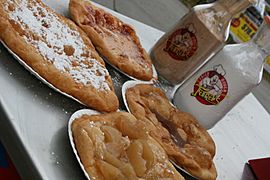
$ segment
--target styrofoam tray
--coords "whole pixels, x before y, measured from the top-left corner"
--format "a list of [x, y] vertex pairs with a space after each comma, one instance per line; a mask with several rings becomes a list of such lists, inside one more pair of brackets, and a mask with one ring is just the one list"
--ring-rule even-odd
[[78, 152], [77, 152], [73, 137], [72, 130], [72, 124], [75, 119], [80, 117], [85, 114], [88, 115], [93, 115], [102, 114], [99, 112], [94, 110], [88, 109], [84, 109], [77, 111], [73, 114], [72, 115], [69, 120], [68, 125], [68, 134], [71, 146], [78, 162], [80, 165], [80, 166], [84, 173], [87, 178], [88, 179], [90, 180], [90, 177], [86, 171], [83, 164], [82, 163], [79, 156]]
[[122, 95], [124, 104], [127, 110], [127, 111], [131, 113], [129, 107], [127, 103], [126, 97], [126, 93], [127, 89], [131, 88], [139, 84], [153, 84], [153, 82], [142, 81], [138, 81], [130, 80], [131, 81], [127, 81], [123, 84], [122, 89]]

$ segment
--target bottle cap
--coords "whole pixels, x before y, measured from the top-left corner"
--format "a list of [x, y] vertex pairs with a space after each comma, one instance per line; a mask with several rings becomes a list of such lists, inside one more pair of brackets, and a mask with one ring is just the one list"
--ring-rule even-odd
[[229, 11], [231, 15], [234, 15], [244, 10], [253, 4], [257, 3], [257, 0], [221, 0], [217, 2], [221, 3], [225, 8], [226, 6], [228, 13]]
[[255, 4], [259, 1], [257, 0], [220, 0], [219, 2], [226, 6], [231, 8], [232, 7], [236, 4], [244, 4], [244, 6], [247, 6], [253, 4]]

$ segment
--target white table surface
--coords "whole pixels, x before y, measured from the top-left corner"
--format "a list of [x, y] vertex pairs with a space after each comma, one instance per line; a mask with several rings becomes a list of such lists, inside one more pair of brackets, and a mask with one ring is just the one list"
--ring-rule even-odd
[[[68, 119], [72, 113], [84, 107], [76, 102], [56, 92], [39, 81], [26, 70], [0, 45], [0, 82], [1, 86], [0, 91], [0, 138], [10, 155], [23, 179], [45, 179], [52, 180], [83, 179], [85, 178], [73, 153], [68, 139], [67, 128]], [[270, 116], [253, 95], [249, 94], [230, 112], [215, 127], [209, 131], [215, 141], [217, 148], [217, 153], [214, 160], [218, 171], [218, 179], [229, 179], [227, 180], [241, 179], [245, 163], [250, 159], [265, 157], [270, 157]], [[135, 28], [144, 48], [148, 51], [163, 33], [160, 31], [111, 11], [115, 15]], [[68, 16], [68, 1], [64, 0], [44, 0], [45, 3], [52, 7], [58, 12]]]

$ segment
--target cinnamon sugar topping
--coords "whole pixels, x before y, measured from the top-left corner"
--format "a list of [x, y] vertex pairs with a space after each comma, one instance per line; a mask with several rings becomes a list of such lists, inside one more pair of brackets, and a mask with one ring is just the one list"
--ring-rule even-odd
[[[10, 21], [17, 26], [19, 25], [21, 30], [22, 28], [25, 33], [20, 33], [27, 43], [33, 45], [42, 56], [49, 61], [59, 70], [64, 73], [68, 73], [77, 83], [82, 83], [85, 85], [90, 84], [95, 88], [102, 91], [111, 90], [106, 80], [109, 74], [104, 65], [103, 65], [97, 60], [91, 58], [91, 53], [81, 37], [79, 32], [73, 30], [67, 25], [61, 22], [61, 19], [50, 10], [43, 7], [41, 4], [31, 0], [25, 1], [15, 1], [10, 0], [3, 5], [5, 9], [9, 14]], [[78, 63], [74, 67], [74, 61]]]
[[134, 64], [138, 64], [147, 71], [151, 71], [152, 69], [151, 63], [146, 61], [143, 56], [143, 49], [140, 47], [138, 47], [138, 42], [131, 35], [136, 33], [131, 27], [127, 25], [117, 21], [113, 18], [111, 14], [105, 12], [99, 9], [95, 9], [90, 6], [86, 6], [87, 12], [88, 10], [87, 18], [83, 24], [87, 24], [93, 27], [96, 32], [103, 38], [103, 40], [112, 53], [121, 57], [124, 59], [128, 59]]

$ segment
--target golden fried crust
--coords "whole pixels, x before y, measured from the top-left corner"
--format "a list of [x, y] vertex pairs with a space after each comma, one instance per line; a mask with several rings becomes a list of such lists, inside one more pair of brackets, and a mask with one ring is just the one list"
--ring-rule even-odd
[[[105, 66], [103, 61], [95, 50], [91, 42], [85, 33], [71, 21], [64, 17], [57, 14], [39, 0], [20, 0], [16, 1], [0, 0], [0, 37], [9, 48], [15, 53], [29, 66], [43, 78], [58, 89], [74, 97], [86, 105], [94, 109], [107, 112], [116, 111], [118, 108], [118, 99], [114, 92], [111, 78], [110, 78], [109, 74], [104, 75], [104, 80], [99, 82], [100, 84], [108, 86], [105, 89], [93, 87], [94, 80], [83, 83], [84, 79], [79, 76], [84, 73], [88, 76], [92, 66], [98, 65], [102, 71], [102, 72], [106, 72]], [[76, 47], [66, 44], [70, 38], [70, 37], [76, 39]], [[55, 36], [66, 35], [67, 42], [63, 42], [63, 38], [56, 39]], [[39, 25], [39, 23], [44, 23], [40, 29], [36, 28], [37, 32], [33, 32], [35, 31], [31, 28]], [[66, 57], [67, 62], [60, 61], [62, 57]], [[53, 27], [52, 22], [58, 24], [59, 27]], [[56, 44], [50, 44], [49, 41], [55, 42], [58, 47], [53, 46]], [[69, 32], [69, 34], [61, 34], [62, 30], [64, 32]], [[48, 34], [53, 34], [51, 39], [49, 39]], [[41, 47], [41, 43], [46, 43], [45, 46]], [[39, 14], [33, 11], [37, 11], [45, 14]], [[44, 28], [43, 34], [41, 34], [41, 28]], [[79, 46], [83, 47], [80, 53]], [[28, 22], [33, 19], [35, 23]], [[55, 59], [60, 60], [56, 64]], [[84, 67], [83, 71], [80, 69], [83, 65]], [[42, 47], [48, 48], [43, 51]], [[73, 55], [78, 51], [78, 55]], [[23, 14], [28, 12], [27, 16]], [[64, 67], [63, 63], [67, 63]], [[49, 17], [52, 19], [45, 19]], [[60, 40], [57, 42], [53, 40]], [[75, 68], [79, 67], [79, 70]], [[55, 50], [56, 48], [60, 51]], [[23, 13], [19, 11], [24, 11]]]
[[212, 159], [215, 154], [215, 144], [208, 132], [202, 127], [194, 117], [187, 113], [180, 111], [171, 105], [164, 92], [157, 88], [151, 85], [139, 84], [127, 90], [126, 95], [127, 104], [131, 112], [136, 118], [145, 122], [147, 130], [148, 130], [150, 135], [157, 141], [158, 141], [165, 150], [171, 160], [194, 176], [203, 179], [216, 179], [217, 173]]
[[114, 180], [122, 179], [135, 180], [140, 178], [143, 179], [163, 179], [179, 180], [184, 179], [177, 171], [169, 161], [164, 149], [152, 138], [148, 135], [143, 122], [139, 121], [131, 114], [123, 112], [117, 112], [113, 113], [100, 115], [84, 115], [72, 122], [72, 131], [76, 149], [79, 154], [80, 159], [90, 177], [94, 179], [103, 179], [107, 180], [116, 179]]
[[118, 68], [125, 73], [131, 76], [141, 80], [151, 80], [153, 77], [152, 67], [152, 63], [150, 57], [142, 47], [134, 29], [128, 25], [124, 23], [117, 18], [101, 9], [95, 6], [87, 0], [70, 0], [69, 8], [72, 19], [85, 31], [92, 41], [99, 53], [103, 55], [110, 63]]

